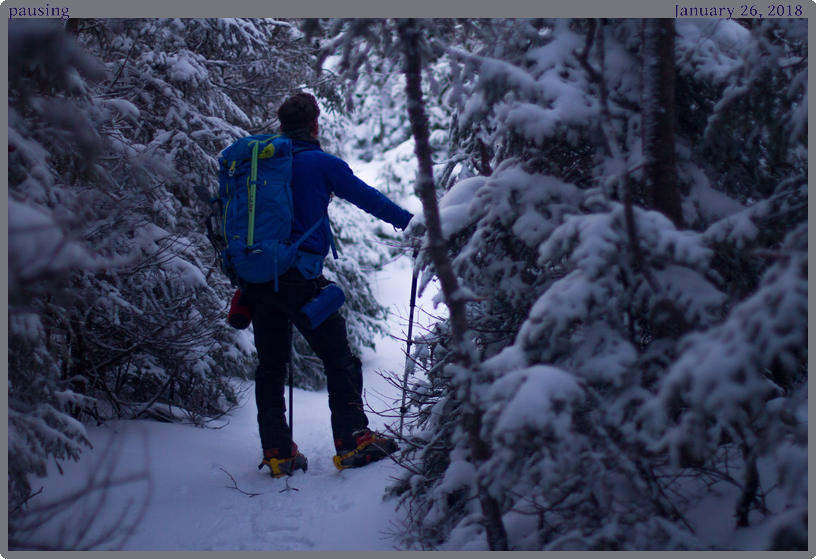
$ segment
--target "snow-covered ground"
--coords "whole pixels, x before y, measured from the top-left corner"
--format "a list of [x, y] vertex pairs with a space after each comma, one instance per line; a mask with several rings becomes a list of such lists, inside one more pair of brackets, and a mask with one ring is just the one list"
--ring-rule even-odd
[[[382, 461], [358, 470], [337, 471], [332, 464], [333, 449], [326, 392], [294, 391], [294, 433], [296, 442], [309, 460], [308, 472], [298, 472], [288, 480], [271, 478], [266, 468], [259, 472], [260, 446], [255, 417], [254, 384], [245, 383], [243, 405], [207, 429], [148, 421], [110, 421], [107, 425], [86, 427], [94, 448], [85, 450], [79, 462], [62, 463], [63, 475], [52, 462], [47, 479], [32, 479], [33, 491], [43, 490], [30, 500], [31, 510], [41, 510], [27, 521], [47, 520], [38, 529], [20, 535], [34, 548], [41, 546], [52, 549], [199, 550], [391, 550], [399, 545], [390, 535], [398, 530], [403, 517], [394, 500], [383, 500], [384, 490], [401, 471], [392, 461]], [[388, 323], [391, 336], [378, 340], [376, 351], [364, 350], [365, 400], [376, 413], [393, 408], [400, 392], [379, 373], [402, 374], [411, 280], [411, 259], [401, 256], [373, 277], [372, 288], [379, 301], [391, 311]], [[724, 549], [766, 549], [775, 522], [758, 522], [749, 529], [734, 530], [733, 507], [738, 497], [736, 490], [721, 482], [718, 492], [710, 495], [687, 515], [701, 540]], [[414, 333], [420, 332], [442, 308], [434, 310], [431, 300], [436, 291], [433, 285], [417, 300]], [[372, 428], [381, 429], [397, 420], [368, 412]]]
[[[259, 472], [260, 448], [252, 383], [247, 383], [243, 405], [210, 429], [146, 421], [113, 421], [102, 427], [88, 426], [88, 434], [95, 448], [84, 451], [79, 463], [62, 464], [63, 476], [52, 463], [47, 479], [33, 479], [34, 492], [43, 487], [42, 493], [31, 500], [32, 509], [45, 507], [91, 485], [104, 487], [55, 508], [56, 515], [37, 530], [25, 536], [30, 543], [65, 549], [92, 547], [96, 539], [112, 531], [98, 549], [153, 550], [390, 550], [397, 543], [389, 536], [401, 522], [395, 499], [383, 501], [384, 490], [401, 471], [393, 462], [385, 460], [358, 470], [337, 471], [332, 463], [333, 448], [326, 392], [294, 391], [294, 439], [309, 460], [308, 472], [296, 472], [287, 485], [298, 490], [284, 491], [288, 480], [271, 478], [267, 468]], [[363, 359], [367, 403], [377, 412], [392, 408], [400, 393], [377, 372], [402, 373], [411, 279], [411, 259], [402, 257], [389, 264], [375, 279], [373, 287], [380, 302], [392, 311], [389, 321], [392, 336], [378, 341], [376, 351], [366, 350]], [[395, 420], [369, 413], [372, 428], [381, 428]], [[417, 304], [433, 312], [430, 288]], [[420, 311], [416, 317], [422, 325], [430, 320]]]

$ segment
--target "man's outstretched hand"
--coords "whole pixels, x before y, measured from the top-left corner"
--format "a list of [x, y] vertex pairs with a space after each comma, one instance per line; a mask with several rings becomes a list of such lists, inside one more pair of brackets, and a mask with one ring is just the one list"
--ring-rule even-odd
[[427, 229], [422, 216], [413, 216], [413, 217], [403, 231], [403, 240], [405, 244], [412, 249], [417, 250], [421, 247], [423, 238]]

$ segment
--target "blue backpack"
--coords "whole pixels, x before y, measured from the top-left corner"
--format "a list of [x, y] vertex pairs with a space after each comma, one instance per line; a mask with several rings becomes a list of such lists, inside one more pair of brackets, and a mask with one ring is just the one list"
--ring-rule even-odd
[[[292, 198], [292, 177], [293, 143], [288, 137], [281, 135], [256, 135], [242, 138], [224, 150], [219, 157], [219, 196], [212, 201], [220, 213], [223, 239], [221, 261], [225, 273], [234, 281], [241, 280], [252, 283], [275, 282], [275, 291], [278, 291], [278, 277], [296, 265], [307, 278], [314, 279], [322, 272], [323, 256], [298, 251], [301, 242], [310, 236], [328, 217], [327, 213], [294, 242], [290, 240], [293, 219]], [[334, 242], [330, 235], [332, 249], [336, 257]]]

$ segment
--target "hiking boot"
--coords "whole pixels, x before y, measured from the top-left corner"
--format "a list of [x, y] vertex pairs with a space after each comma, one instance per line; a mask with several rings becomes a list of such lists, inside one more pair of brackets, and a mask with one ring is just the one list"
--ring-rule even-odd
[[393, 439], [367, 429], [354, 432], [349, 439], [339, 439], [334, 442], [338, 453], [333, 457], [334, 465], [340, 470], [361, 467], [386, 457], [400, 449]]
[[294, 475], [294, 470], [300, 469], [306, 472], [308, 465], [308, 461], [304, 454], [299, 452], [296, 444], [292, 442], [291, 451], [286, 453], [286, 457], [279, 457], [282, 453], [280, 448], [268, 449], [264, 450], [264, 458], [262, 462], [258, 467], [259, 471], [265, 465], [269, 466], [273, 477], [280, 478], [285, 475], [290, 476]]

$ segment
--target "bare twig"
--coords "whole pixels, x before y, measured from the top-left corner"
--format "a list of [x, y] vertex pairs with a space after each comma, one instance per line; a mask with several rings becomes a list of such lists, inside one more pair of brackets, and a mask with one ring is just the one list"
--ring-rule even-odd
[[289, 487], [289, 478], [288, 475], [285, 479], [286, 487], [278, 492], [282, 493], [290, 491], [299, 491], [299, 489], [293, 487]]
[[233, 483], [233, 487], [225, 486], [225, 487], [236, 490], [243, 494], [248, 496], [251, 498], [255, 496], [261, 495], [261, 493], [249, 493], [242, 490], [238, 487], [236, 482], [233, 476], [228, 472], [222, 468], [218, 468], [229, 476]]
[[43, 487], [41, 487], [38, 491], [30, 495], [22, 502], [9, 512], [9, 515], [12, 515], [25, 505], [33, 498], [42, 493], [43, 489]]
[[[120, 440], [112, 439], [97, 460], [97, 464], [90, 473], [84, 486], [56, 501], [41, 504], [30, 508], [22, 513], [15, 526], [15, 533], [8, 538], [9, 549], [44, 550], [62, 550], [120, 549], [134, 533], [146, 514], [152, 494], [152, 480], [149, 473], [149, 448], [145, 441], [145, 452], [146, 462], [143, 471], [131, 474], [115, 475], [122, 453]], [[146, 483], [146, 489], [140, 492], [141, 502], [129, 500], [118, 514], [110, 515], [113, 511], [107, 506], [113, 499], [112, 490], [133, 483]], [[43, 526], [49, 525], [61, 517], [61, 524], [50, 532], [58, 534], [53, 541], [45, 541], [36, 534]]]

